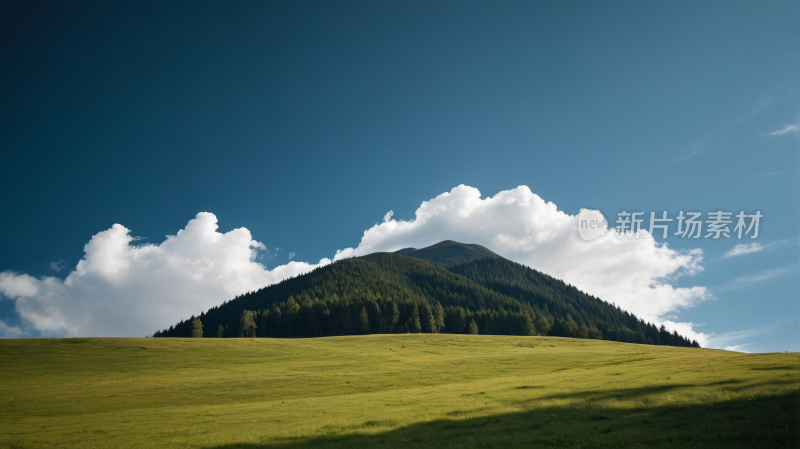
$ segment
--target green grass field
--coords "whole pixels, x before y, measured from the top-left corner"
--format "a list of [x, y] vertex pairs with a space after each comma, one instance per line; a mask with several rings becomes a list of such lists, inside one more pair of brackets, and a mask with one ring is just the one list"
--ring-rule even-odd
[[799, 366], [797, 354], [742, 354], [716, 350], [677, 348], [562, 338], [409, 334], [309, 339], [52, 339], [0, 340], [0, 447], [74, 447], [78, 448], [143, 447], [249, 448], [288, 447], [445, 447], [462, 448], [507, 447], [659, 448], [797, 447]]

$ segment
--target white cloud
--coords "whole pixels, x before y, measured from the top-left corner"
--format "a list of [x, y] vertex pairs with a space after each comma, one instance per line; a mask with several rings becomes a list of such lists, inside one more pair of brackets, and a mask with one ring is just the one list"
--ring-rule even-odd
[[800, 128], [800, 124], [785, 124], [783, 128], [780, 129], [773, 132], [761, 134], [763, 136], [780, 136], [786, 134], [790, 132], [797, 132]]
[[609, 236], [588, 243], [580, 241], [574, 228], [576, 217], [557, 210], [556, 204], [544, 201], [524, 185], [482, 200], [478, 189], [462, 185], [421, 204], [414, 219], [409, 221], [388, 220], [365, 231], [358, 247], [337, 251], [334, 260], [381, 251], [393, 251], [409, 247], [421, 248], [445, 240], [480, 244], [505, 257], [561, 279], [608, 302], [612, 302], [648, 321], [668, 324], [674, 327], [682, 324], [664, 320], [665, 316], [681, 308], [689, 307], [712, 296], [705, 287], [675, 287], [667, 281], [683, 274], [693, 274], [701, 271], [702, 250], [679, 252], [648, 238], [645, 230], [639, 240], [617, 239], [613, 231]]
[[708, 334], [696, 331], [695, 328], [704, 325], [700, 324], [685, 322], [676, 322], [672, 320], [676, 317], [670, 316], [668, 317], [661, 317], [661, 319], [656, 321], [660, 321], [660, 324], [663, 324], [666, 329], [670, 331], [676, 331], [681, 335], [691, 340], [695, 340], [704, 348], [708, 347], [708, 344], [710, 335]]
[[728, 346], [722, 349], [729, 351], [741, 352], [745, 353], [749, 353], [749, 351], [745, 350], [744, 347], [752, 344], [753, 343], [749, 343], [745, 344], [742, 344], [738, 345]]
[[393, 214], [394, 214], [392, 210], [390, 210], [390, 211], [386, 213], [383, 219], [383, 222], [387, 222], [392, 218]]
[[761, 244], [757, 243], [753, 243], [751, 244], [738, 244], [732, 249], [721, 256], [722, 258], [726, 258], [735, 256], [745, 254], [756, 252], [763, 250], [764, 248]]
[[[24, 322], [46, 335], [140, 336], [168, 326], [244, 292], [255, 290], [331, 262], [323, 258], [317, 265], [293, 261], [269, 271], [255, 260], [257, 251], [266, 249], [243, 227], [224, 234], [217, 232], [217, 218], [211, 213], [200, 213], [183, 229], [160, 244], [131, 245], [130, 231], [119, 224], [94, 236], [85, 247], [85, 256], [64, 281], [51, 277], [36, 278], [13, 272], [0, 273], [0, 294], [15, 299], [15, 306]], [[564, 213], [523, 186], [482, 199], [478, 189], [462, 185], [421, 204], [413, 221], [394, 220], [390, 211], [382, 222], [365, 231], [359, 246], [336, 251], [335, 259], [411, 247], [422, 248], [446, 239], [481, 244], [510, 259], [547, 273], [648, 320], [693, 338], [705, 346], [710, 335], [692, 331], [694, 324], [676, 322], [675, 312], [712, 297], [704, 286], [677, 287], [669, 283], [681, 275], [701, 272], [702, 250], [676, 251], [647, 237], [646, 230], [639, 240], [615, 239], [615, 232], [589, 243], [578, 240], [574, 216]]]
[[84, 247], [85, 255], [64, 281], [53, 277], [34, 278], [28, 275], [10, 272], [0, 273], [0, 294], [15, 300], [15, 308], [26, 323], [45, 335], [88, 336], [142, 336], [167, 327], [240, 294], [269, 285], [329, 263], [330, 259], [323, 259], [316, 265], [293, 261], [269, 271], [255, 260], [258, 251], [266, 247], [253, 239], [246, 228], [235, 229], [224, 234], [217, 232], [217, 217], [210, 213], [199, 213], [185, 228], [159, 245], [150, 244], [134, 246], [128, 229], [119, 224], [95, 235]]
[[0, 338], [16, 338], [21, 336], [22, 332], [20, 328], [15, 326], [9, 326], [4, 322], [0, 320]]
[[[757, 328], [730, 332], [719, 334], [714, 333], [704, 334], [706, 341], [706, 345], [701, 342], [701, 346], [711, 348], [728, 350], [742, 352], [749, 352], [742, 349], [745, 346], [751, 345], [753, 343], [739, 343], [742, 340], [755, 336], [773, 332], [780, 326], [772, 324]], [[732, 343], [737, 343], [739, 344], [730, 344]]]
[[49, 265], [50, 269], [56, 272], [59, 272], [66, 268], [66, 263], [62, 260], [58, 260], [60, 261], [50, 263]]
[[765, 270], [757, 274], [754, 274], [742, 276], [735, 279], [734, 282], [743, 283], [753, 283], [758, 282], [780, 276], [788, 271], [788, 268], [779, 268], [775, 269], [771, 269]]
[[290, 252], [288, 256], [289, 261], [290, 260], [293, 259], [296, 255], [296, 253], [294, 252]]
[[743, 288], [751, 284], [774, 278], [795, 270], [797, 266], [792, 266], [790, 267], [786, 267], [763, 270], [759, 272], [738, 277], [722, 285], [713, 288], [714, 291], [720, 291], [733, 290]]
[[21, 274], [8, 271], [0, 273], [0, 291], [7, 296], [10, 297], [35, 296], [38, 292], [38, 280], [35, 278], [26, 274]]

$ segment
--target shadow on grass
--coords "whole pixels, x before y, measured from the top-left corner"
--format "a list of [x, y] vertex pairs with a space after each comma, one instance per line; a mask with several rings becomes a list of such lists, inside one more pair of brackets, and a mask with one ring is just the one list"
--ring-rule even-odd
[[519, 403], [537, 402], [543, 400], [584, 399], [594, 401], [599, 401], [611, 399], [636, 398], [648, 395], [666, 393], [675, 390], [685, 388], [692, 388], [697, 386], [689, 384], [677, 383], [676, 384], [647, 386], [645, 387], [621, 389], [622, 388], [606, 389], [599, 389], [588, 391], [580, 391], [565, 393], [559, 393], [527, 399]]
[[779, 366], [757, 367], [753, 367], [749, 370], [764, 371], [784, 370], [789, 371], [796, 371], [799, 369], [798, 366], [786, 365], [788, 366]]
[[[267, 436], [259, 443], [238, 443], [210, 446], [215, 449], [334, 448], [400, 448], [409, 447], [444, 448], [523, 447], [548, 448], [573, 447], [604, 448], [795, 448], [797, 443], [798, 424], [796, 414], [798, 403], [797, 392], [749, 400], [738, 400], [682, 407], [657, 407], [632, 409], [593, 407], [584, 408], [552, 407], [511, 413], [460, 419], [443, 419], [392, 429], [393, 422], [366, 421], [345, 429], [329, 429], [331, 433], [309, 438], [275, 441]], [[629, 397], [641, 392], [628, 391], [624, 395]], [[658, 391], [670, 391], [667, 386]]]

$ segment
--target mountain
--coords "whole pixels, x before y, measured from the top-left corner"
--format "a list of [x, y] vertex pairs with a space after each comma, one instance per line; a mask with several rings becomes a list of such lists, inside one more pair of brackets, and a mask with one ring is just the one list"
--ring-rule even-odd
[[481, 246], [445, 241], [423, 249], [408, 248], [394, 253], [376, 253], [361, 257], [342, 260], [271, 286], [239, 296], [205, 312], [154, 334], [155, 337], [184, 337], [194, 335], [208, 337], [256, 336], [261, 337], [309, 337], [377, 333], [435, 332], [511, 335], [549, 335], [680, 346], [699, 346], [680, 335], [668, 332], [559, 280], [506, 259]]
[[465, 244], [448, 240], [422, 249], [411, 248], [407, 248], [396, 251], [395, 254], [399, 254], [426, 260], [436, 265], [447, 268], [480, 259], [489, 258], [499, 258], [501, 257], [483, 246], [475, 244]]

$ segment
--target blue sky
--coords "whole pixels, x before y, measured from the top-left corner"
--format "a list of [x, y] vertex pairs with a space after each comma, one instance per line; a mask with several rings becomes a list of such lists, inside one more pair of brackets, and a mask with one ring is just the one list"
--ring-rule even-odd
[[[522, 185], [569, 215], [587, 206], [603, 211], [611, 222], [620, 210], [662, 211], [761, 210], [760, 251], [723, 258], [739, 242], [732, 239], [666, 240], [673, 250], [702, 249], [702, 271], [676, 280], [676, 286], [705, 286], [711, 297], [679, 312], [679, 320], [703, 325], [695, 329], [716, 335], [718, 346], [753, 351], [798, 351], [799, 211], [798, 100], [798, 8], [796, 2], [303, 2], [138, 2], [134, 4], [5, 2], [0, 17], [0, 49], [4, 58], [0, 178], [4, 219], [0, 224], [0, 271], [65, 278], [84, 256], [84, 244], [117, 222], [154, 245], [180, 230], [201, 211], [217, 215], [220, 233], [244, 227], [266, 247], [257, 259], [270, 269], [294, 260], [315, 263], [343, 248], [357, 247], [365, 232], [392, 210], [394, 219], [411, 220], [420, 204], [460, 185], [475, 187], [486, 198]], [[0, 301], [0, 321], [30, 336], [43, 335], [21, 317], [8, 293]]]

